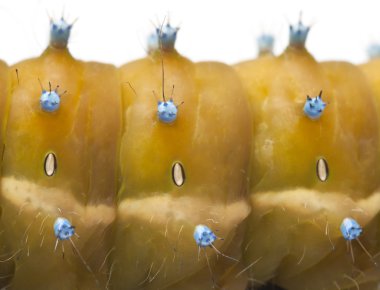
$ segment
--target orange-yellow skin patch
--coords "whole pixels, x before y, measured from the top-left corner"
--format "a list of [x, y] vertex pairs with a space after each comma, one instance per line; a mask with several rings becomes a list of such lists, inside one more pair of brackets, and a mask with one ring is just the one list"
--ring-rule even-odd
[[380, 60], [379, 58], [375, 58], [363, 64], [358, 67], [363, 71], [371, 88], [375, 96], [375, 104], [378, 111], [380, 112], [380, 73], [379, 75]]

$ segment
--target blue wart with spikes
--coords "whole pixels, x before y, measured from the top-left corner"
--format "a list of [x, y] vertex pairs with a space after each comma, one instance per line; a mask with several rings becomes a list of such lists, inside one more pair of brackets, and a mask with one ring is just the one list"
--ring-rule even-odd
[[179, 29], [178, 27], [172, 27], [168, 22], [167, 24], [163, 26], [160, 28], [156, 28], [155, 32], [149, 35], [148, 40], [148, 51], [152, 52], [153, 51], [157, 51], [155, 50], [161, 49], [165, 51], [169, 51], [174, 50], [174, 46], [176, 41], [177, 35], [177, 33]]
[[208, 227], [204, 225], [198, 225], [195, 227], [194, 234], [195, 235], [193, 235], [197, 245], [200, 247], [207, 247], [212, 245], [213, 243], [217, 238], [213, 231]]
[[165, 123], [171, 123], [175, 121], [177, 117], [178, 108], [177, 107], [174, 103], [172, 99], [168, 100], [170, 101], [159, 101], [158, 104], [158, 116], [159, 120]]
[[58, 240], [67, 240], [71, 238], [75, 233], [75, 228], [66, 218], [58, 217], [55, 222], [54, 225], [54, 233]]
[[48, 112], [52, 112], [56, 111], [59, 107], [60, 103], [60, 98], [59, 94], [55, 91], [46, 91], [44, 90], [41, 95], [40, 98], [40, 102], [42, 110]]
[[349, 241], [356, 239], [360, 236], [362, 232], [362, 228], [358, 223], [357, 221], [351, 218], [345, 218], [342, 223], [340, 227], [341, 232], [344, 238]]
[[308, 95], [303, 109], [306, 116], [313, 120], [319, 119], [323, 113], [324, 110], [327, 105], [322, 99], [322, 90], [319, 95], [314, 98], [312, 98]]
[[300, 18], [299, 22], [295, 25], [290, 25], [290, 29], [289, 42], [291, 46], [302, 47], [304, 47], [306, 42], [307, 36], [310, 30], [310, 27], [303, 24], [301, 20], [301, 15]]
[[262, 34], [257, 38], [257, 42], [259, 53], [259, 55], [272, 54], [273, 56], [274, 38], [272, 35], [268, 34]]
[[58, 92], [59, 86], [58, 84], [54, 90], [52, 90], [50, 81], [49, 84], [49, 90], [45, 90], [42, 86], [41, 81], [40, 84], [42, 92], [40, 98], [40, 105], [42, 110], [46, 112], [54, 112], [59, 109], [61, 100], [60, 99], [62, 95], [66, 93], [66, 91], [65, 91], [60, 95]]
[[56, 48], [63, 48], [67, 47], [68, 42], [70, 35], [72, 27], [72, 24], [67, 23], [64, 19], [65, 18], [62, 18], [58, 20], [50, 20], [50, 45]]

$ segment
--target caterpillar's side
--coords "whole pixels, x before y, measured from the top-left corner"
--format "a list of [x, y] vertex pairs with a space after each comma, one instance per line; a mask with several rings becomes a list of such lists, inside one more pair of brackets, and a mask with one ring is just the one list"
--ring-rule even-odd
[[257, 289], [271, 285], [288, 289], [369, 289], [379, 282], [378, 264], [379, 239], [377, 229], [380, 203], [379, 182], [379, 128], [375, 81], [369, 82], [373, 73], [364, 67], [367, 77], [357, 66], [342, 62], [318, 63], [304, 47], [309, 29], [301, 23], [290, 27], [290, 43], [279, 57], [272, 54], [273, 38], [267, 35], [259, 39], [261, 53], [257, 59], [231, 66], [215, 62], [192, 62], [174, 49], [178, 29], [165, 22], [149, 37], [148, 56], [117, 68], [113, 65], [75, 60], [67, 48], [72, 24], [58, 18], [50, 23], [50, 44], [40, 56], [9, 66], [0, 62], [1, 187], [0, 286], [12, 289]]

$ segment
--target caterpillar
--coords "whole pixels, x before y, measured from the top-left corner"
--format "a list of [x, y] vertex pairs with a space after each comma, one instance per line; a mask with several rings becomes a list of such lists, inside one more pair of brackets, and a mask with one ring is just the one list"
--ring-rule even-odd
[[379, 158], [379, 128], [374, 73], [364, 65], [360, 67], [344, 62], [317, 62], [304, 46], [310, 29], [300, 21], [290, 27], [289, 45], [280, 56], [272, 54], [273, 38], [267, 35], [258, 39], [261, 52], [258, 58], [230, 66], [217, 62], [193, 62], [175, 50], [178, 29], [166, 22], [148, 37], [148, 56], [118, 67], [107, 64], [77, 60], [70, 53], [68, 45], [72, 24], [62, 18], [50, 20], [50, 44], [39, 57], [25, 60], [10, 66], [0, 62], [1, 187], [0, 198], [1, 211], [0, 286], [12, 289], [270, 289], [351, 289], [357, 287], [369, 289], [378, 283], [377, 252], [379, 248], [377, 231], [380, 194], [378, 190]]

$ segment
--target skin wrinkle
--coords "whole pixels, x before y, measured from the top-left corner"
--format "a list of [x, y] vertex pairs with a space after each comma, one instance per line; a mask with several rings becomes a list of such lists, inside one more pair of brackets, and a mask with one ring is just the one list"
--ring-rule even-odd
[[[19, 180], [14, 177], [3, 177], [1, 182], [2, 198], [7, 200], [16, 207], [24, 206], [23, 211], [30, 213], [42, 210], [44, 214], [59, 215], [58, 207], [62, 212], [66, 208], [82, 217], [85, 217], [86, 223], [97, 225], [98, 223], [105, 224], [109, 224], [115, 220], [115, 213], [113, 208], [104, 204], [92, 205], [81, 205], [72, 194], [58, 188], [48, 188], [34, 184], [25, 180]], [[47, 196], [46, 192], [50, 192]]]

